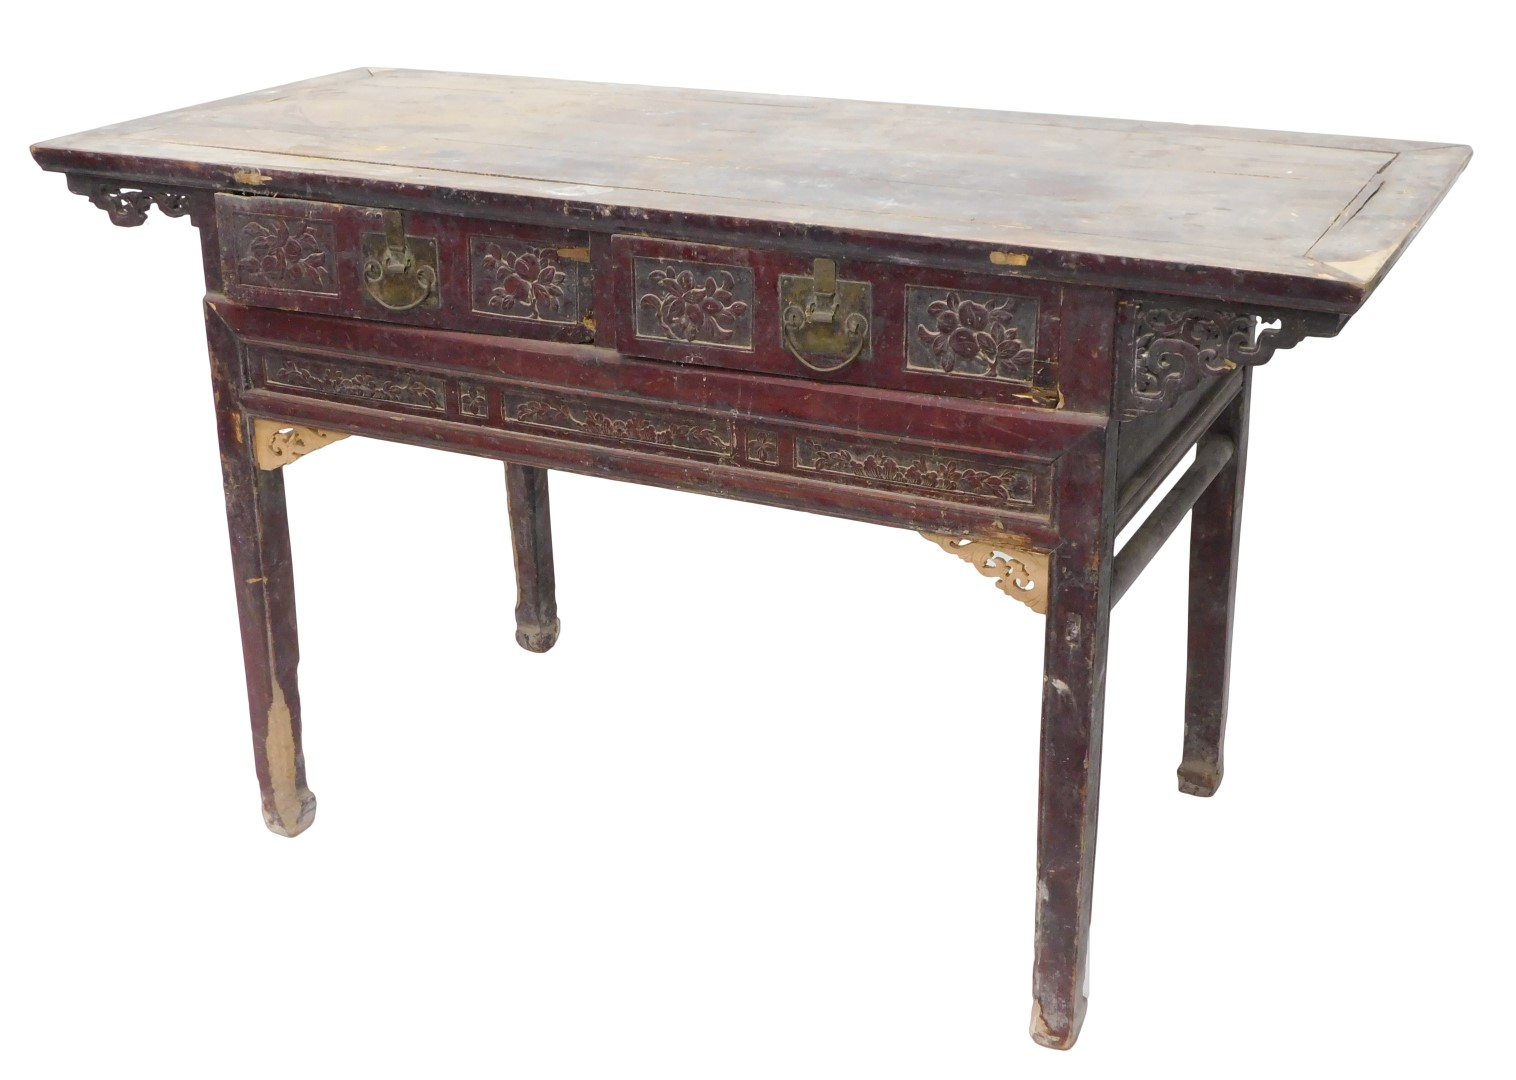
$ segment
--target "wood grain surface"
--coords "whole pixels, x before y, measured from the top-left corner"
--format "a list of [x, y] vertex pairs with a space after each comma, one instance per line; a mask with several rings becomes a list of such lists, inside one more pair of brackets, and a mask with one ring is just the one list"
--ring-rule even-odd
[[398, 207], [423, 196], [485, 216], [501, 213], [561, 224], [596, 222], [632, 231], [665, 224], [772, 235], [776, 223], [800, 241], [846, 234], [856, 244], [911, 238], [895, 258], [926, 258], [943, 245], [1011, 273], [1122, 285], [1139, 276], [1216, 295], [1219, 270], [1227, 291], [1345, 313], [1357, 310], [1471, 156], [1464, 146], [1115, 120], [366, 67], [40, 143], [32, 151], [45, 168], [266, 194], [327, 195], [358, 182]]

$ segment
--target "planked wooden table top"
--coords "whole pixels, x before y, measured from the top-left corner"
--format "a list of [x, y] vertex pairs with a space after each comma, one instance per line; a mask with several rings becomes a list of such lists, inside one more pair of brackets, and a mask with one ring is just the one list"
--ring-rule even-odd
[[1004, 273], [1117, 286], [1134, 283], [1351, 314], [1367, 298], [1471, 157], [1466, 146], [1075, 117], [391, 69], [357, 69], [43, 142], [32, 149], [43, 168], [114, 175], [177, 186], [346, 199], [364, 191], [398, 206], [423, 197], [486, 216], [505, 215], [636, 231], [659, 225], [768, 232], [784, 225], [796, 241], [871, 236], [898, 261], [929, 260], [944, 248], [982, 258]]

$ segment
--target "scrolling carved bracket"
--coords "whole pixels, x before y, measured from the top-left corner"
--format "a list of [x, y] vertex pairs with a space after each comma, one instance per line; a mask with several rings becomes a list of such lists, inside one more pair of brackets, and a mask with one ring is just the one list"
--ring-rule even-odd
[[186, 216], [192, 209], [190, 197], [187, 193], [158, 188], [124, 185], [120, 181], [101, 180], [93, 177], [69, 175], [67, 179], [70, 191], [88, 198], [93, 205], [107, 212], [113, 224], [124, 227], [135, 227], [144, 223], [151, 208], [155, 205], [164, 215], [174, 218]]
[[1181, 395], [1197, 386], [1203, 378], [1225, 375], [1239, 367], [1265, 364], [1277, 350], [1291, 348], [1308, 336], [1332, 337], [1338, 332], [1348, 316], [1337, 314], [1213, 306], [1177, 297], [1137, 297], [1123, 302], [1122, 330], [1117, 351], [1119, 370], [1116, 409], [1121, 421], [1169, 409]]
[[923, 537], [974, 566], [978, 572], [997, 581], [995, 586], [1008, 596], [1020, 601], [1039, 614], [1046, 614], [1049, 567], [1049, 555], [1003, 539], [922, 532]]
[[252, 433], [255, 461], [259, 469], [270, 471], [277, 469], [332, 442], [347, 438], [348, 433], [298, 425], [256, 416], [252, 421]]

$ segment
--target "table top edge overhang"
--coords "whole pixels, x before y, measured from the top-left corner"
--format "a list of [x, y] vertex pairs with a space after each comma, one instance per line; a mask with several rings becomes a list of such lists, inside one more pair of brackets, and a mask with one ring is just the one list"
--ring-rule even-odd
[[1302, 260], [1313, 272], [1293, 274], [1176, 258], [1157, 260], [1070, 249], [929, 238], [916, 234], [838, 230], [763, 219], [651, 212], [641, 208], [381, 181], [343, 182], [321, 172], [283, 172], [251, 187], [234, 176], [256, 161], [186, 170], [181, 162], [78, 152], [37, 144], [33, 156], [45, 170], [129, 188], [155, 186], [177, 191], [301, 198], [396, 209], [453, 212], [475, 218], [657, 237], [674, 233], [707, 243], [759, 246], [811, 255], [823, 246], [827, 255], [950, 269], [1011, 279], [1022, 278], [1125, 291], [1158, 292], [1266, 307], [1353, 315], [1361, 308], [1439, 201], [1428, 204], [1427, 214], [1373, 267], [1368, 278], [1357, 278], [1316, 260]]
[[[216, 102], [38, 143], [31, 151], [42, 168], [122, 183], [319, 199], [406, 209], [442, 209], [478, 217], [570, 226], [596, 232], [656, 233], [667, 228], [712, 240], [808, 252], [823, 244], [830, 253], [1118, 289], [1137, 289], [1301, 310], [1352, 314], [1363, 304], [1463, 169], [1472, 153], [1467, 146], [1208, 128], [1197, 126], [894, 105], [879, 108], [1086, 123], [1106, 131], [1113, 125], [1158, 132], [1250, 134], [1289, 141], [1291, 145], [1380, 151], [1391, 155], [1304, 253], [1261, 257], [1179, 243], [1098, 236], [1019, 235], [1019, 226], [987, 226], [977, 237], [949, 222], [907, 217], [908, 231], [843, 213], [832, 223], [801, 220], [750, 200], [703, 194], [660, 199], [658, 191], [592, 190], [572, 182], [505, 176], [177, 144], [169, 154], [162, 143], [135, 139], [132, 130], [224, 104]], [[224, 100], [232, 104], [364, 79], [381, 69], [358, 69]], [[713, 100], [817, 101], [701, 91]], [[578, 87], [598, 84], [500, 78], [509, 82]], [[398, 75], [425, 76], [432, 73], [396, 71]]]

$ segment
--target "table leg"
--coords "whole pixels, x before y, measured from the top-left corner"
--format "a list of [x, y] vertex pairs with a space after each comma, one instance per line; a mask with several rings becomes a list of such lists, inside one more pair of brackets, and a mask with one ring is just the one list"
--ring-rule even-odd
[[1179, 791], [1196, 796], [1213, 796], [1223, 777], [1223, 752], [1228, 703], [1228, 691], [1252, 374], [1251, 370], [1242, 371], [1243, 389], [1212, 426], [1211, 434], [1226, 435], [1236, 448], [1230, 461], [1193, 507], [1191, 526], [1188, 651], [1183, 760], [1177, 771]]
[[1065, 486], [1060, 496], [1061, 547], [1053, 554], [1049, 570], [1044, 655], [1044, 686], [1040, 742], [1036, 905], [1031, 1035], [1040, 1045], [1067, 1050], [1077, 1039], [1087, 1005], [1089, 943], [1099, 795], [1103, 717], [1115, 532], [1115, 429], [1109, 429], [1064, 459]]
[[518, 644], [532, 652], [544, 653], [556, 643], [561, 625], [557, 616], [547, 469], [506, 462], [505, 467], [507, 494], [518, 594], [515, 612]]
[[208, 321], [226, 509], [240, 623], [256, 767], [265, 821], [272, 832], [293, 837], [313, 823], [317, 800], [307, 787], [301, 737], [300, 704], [296, 674], [299, 658], [292, 568], [282, 470], [260, 470], [255, 459], [252, 419], [243, 412], [236, 391], [241, 382], [238, 352], [225, 326], [211, 312]]

